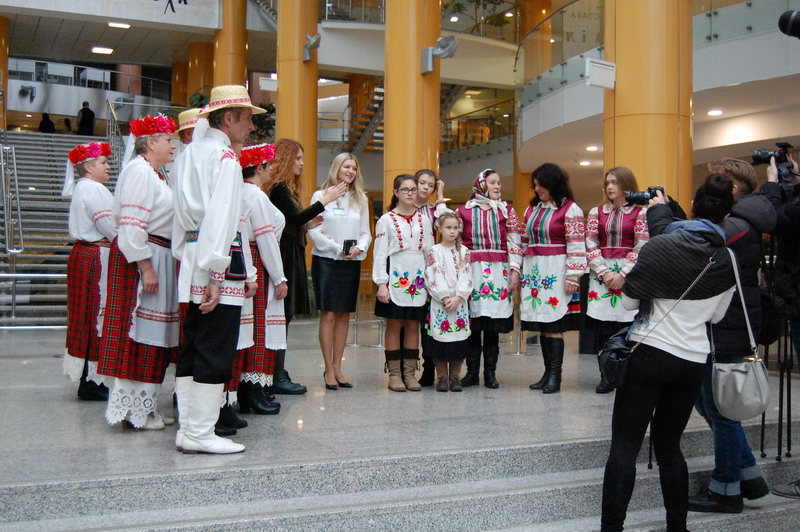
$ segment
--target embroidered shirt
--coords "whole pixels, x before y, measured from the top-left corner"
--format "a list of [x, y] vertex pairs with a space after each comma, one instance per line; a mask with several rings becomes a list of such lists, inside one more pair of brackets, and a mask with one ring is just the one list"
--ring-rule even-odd
[[76, 182], [72, 196], [69, 214], [69, 234], [73, 239], [94, 242], [105, 238], [111, 241], [116, 237], [118, 231], [112, 216], [112, 210], [114, 198], [111, 192], [102, 184], [87, 178], [79, 178]]
[[501, 261], [508, 261], [511, 269], [519, 272], [522, 261], [522, 254], [521, 241], [522, 228], [515, 211], [503, 201], [495, 214], [493, 209], [484, 210], [478, 206], [469, 209], [464, 206], [459, 207], [457, 211], [463, 222], [462, 231], [462, 242], [470, 251], [470, 260], [490, 262]]
[[412, 250], [426, 253], [434, 244], [432, 231], [429, 220], [418, 211], [412, 215], [410, 224], [406, 218], [393, 211], [388, 211], [378, 221], [375, 228], [375, 239], [373, 249], [373, 279], [376, 284], [385, 284], [389, 282], [389, 276], [387, 272], [387, 261], [391, 255], [404, 251]]
[[619, 207], [606, 203], [598, 207], [591, 209], [586, 220], [586, 248], [589, 267], [600, 277], [607, 272], [606, 258], [625, 258], [625, 264], [619, 272], [624, 276], [632, 269], [636, 262], [640, 248], [649, 240], [645, 208], [634, 205]]
[[575, 279], [584, 274], [587, 266], [585, 243], [585, 230], [583, 214], [581, 210], [575, 202], [565, 198], [559, 207], [552, 201], [538, 203], [536, 206], [530, 206], [526, 209], [525, 218], [525, 233], [523, 239], [526, 256], [566, 255], [566, 276]]

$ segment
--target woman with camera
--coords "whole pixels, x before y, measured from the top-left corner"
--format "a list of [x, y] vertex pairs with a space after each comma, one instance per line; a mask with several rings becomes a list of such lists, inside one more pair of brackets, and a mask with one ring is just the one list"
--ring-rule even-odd
[[[602, 347], [608, 338], [632, 322], [635, 312], [624, 308], [621, 303], [623, 298], [622, 287], [626, 276], [634, 266], [640, 249], [648, 240], [646, 209], [641, 206], [626, 202], [626, 192], [638, 193], [638, 187], [634, 174], [629, 168], [620, 166], [610, 169], [606, 174], [603, 188], [605, 199], [603, 204], [590, 210], [586, 223], [586, 247], [588, 264], [591, 270], [587, 302], [586, 331], [597, 339], [597, 346]], [[601, 376], [601, 380], [594, 390], [600, 395], [613, 391]]]
[[[706, 324], [719, 322], [725, 314], [735, 289], [733, 265], [725, 245], [725, 234], [720, 225], [733, 206], [732, 184], [727, 176], [712, 174], [696, 192], [692, 206], [692, 219], [673, 222], [641, 248], [636, 264], [625, 278], [622, 303], [627, 309], [639, 309], [628, 335], [628, 344], [641, 343], [628, 360], [625, 380], [616, 393], [612, 421], [612, 441], [603, 484], [601, 530], [607, 532], [622, 530], [636, 478], [636, 462], [648, 424], [658, 465], [668, 530], [685, 531], [688, 508], [688, 469], [680, 447], [680, 440], [699, 393], [710, 348]], [[651, 207], [666, 201], [660, 191], [650, 203]]]
[[524, 215], [525, 230], [523, 235], [524, 253], [521, 281], [521, 299], [520, 308], [522, 329], [542, 332], [541, 345], [545, 368], [545, 372], [539, 381], [529, 386], [533, 390], [541, 390], [545, 394], [559, 393], [560, 389], [564, 349], [564, 331], [578, 330], [580, 305], [579, 296], [579, 280], [586, 268], [585, 230], [583, 212], [574, 201], [566, 172], [555, 164], [545, 163], [532, 172], [531, 185], [536, 194]]
[[321, 201], [327, 189], [345, 183], [348, 192], [325, 206], [322, 223], [308, 232], [313, 244], [312, 255], [312, 280], [317, 308], [320, 312], [319, 339], [325, 365], [324, 378], [326, 389], [351, 388], [352, 384], [343, 375], [341, 366], [349, 325], [349, 314], [356, 311], [357, 299], [360, 280], [360, 265], [371, 242], [368, 201], [364, 191], [363, 181], [358, 160], [351, 153], [341, 153], [333, 159], [326, 182], [312, 195], [311, 202]]

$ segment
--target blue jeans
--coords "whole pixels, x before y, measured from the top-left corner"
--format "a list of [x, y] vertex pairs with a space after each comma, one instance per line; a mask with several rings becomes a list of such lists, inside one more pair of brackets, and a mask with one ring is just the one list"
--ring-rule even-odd
[[740, 422], [728, 419], [719, 412], [714, 401], [712, 385], [712, 360], [710, 355], [707, 361], [700, 395], [695, 405], [696, 410], [708, 423], [713, 433], [715, 464], [709, 489], [714, 492], [721, 495], [740, 495], [740, 481], [753, 479], [761, 476], [761, 472], [753, 455]]

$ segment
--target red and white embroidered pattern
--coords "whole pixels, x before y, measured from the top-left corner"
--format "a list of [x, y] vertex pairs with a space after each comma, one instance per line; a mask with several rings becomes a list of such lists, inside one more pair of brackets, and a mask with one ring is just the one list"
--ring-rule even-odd
[[237, 160], [237, 158], [235, 154], [232, 150], [224, 150], [221, 156], [220, 162], [221, 161], [223, 161], [227, 159]]
[[167, 323], [179, 322], [179, 317], [177, 312], [165, 312], [140, 306], [137, 308], [136, 313], [137, 317], [151, 321]]
[[270, 224], [254, 229], [253, 228], [253, 233], [254, 237], [258, 237], [264, 235], [264, 234], [273, 233], [275, 230], [274, 226]]
[[418, 209], [412, 216], [407, 217], [394, 211], [389, 211], [388, 213], [395, 231], [398, 241], [400, 250], [406, 249], [406, 244], [404, 243], [402, 231], [401, 227], [398, 221], [398, 217], [403, 219], [408, 224], [411, 242], [410, 244], [412, 247], [415, 240], [414, 231], [415, 221], [418, 226], [418, 250], [422, 250], [424, 237], [423, 228], [422, 214]]
[[92, 221], [95, 223], [99, 220], [103, 218], [108, 217], [112, 215], [112, 210], [108, 209], [106, 210], [101, 210], [96, 212], [92, 217]]

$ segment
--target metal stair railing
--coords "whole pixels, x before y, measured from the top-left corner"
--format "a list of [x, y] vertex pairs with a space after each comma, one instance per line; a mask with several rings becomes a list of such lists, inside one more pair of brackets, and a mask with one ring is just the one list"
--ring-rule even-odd
[[[16, 163], [15, 148], [11, 146], [0, 146], [0, 170], [2, 171], [1, 188], [3, 207], [4, 245], [9, 258], [9, 266], [11, 275], [16, 273], [16, 256], [24, 251], [24, 244], [21, 207]], [[17, 282], [15, 277], [11, 279], [11, 317], [16, 318], [16, 300]]]
[[278, 12], [276, 8], [274, 0], [253, 0], [258, 7], [258, 11], [261, 17], [276, 33], [278, 29]]

